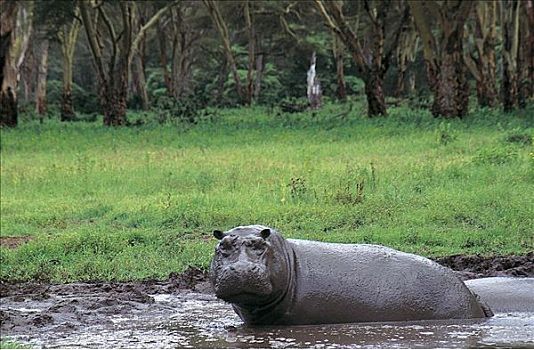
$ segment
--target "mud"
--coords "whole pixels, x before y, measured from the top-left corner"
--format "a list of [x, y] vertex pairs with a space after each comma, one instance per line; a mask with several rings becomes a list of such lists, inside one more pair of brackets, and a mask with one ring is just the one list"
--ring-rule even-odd
[[19, 237], [0, 237], [0, 246], [12, 249], [17, 247], [30, 241], [34, 238], [33, 237], [27, 236], [21, 236]]
[[534, 252], [530, 252], [525, 255], [499, 256], [485, 257], [478, 255], [456, 255], [435, 259], [435, 261], [456, 271], [459, 276], [464, 280], [486, 277], [534, 277]]
[[[441, 321], [425, 322], [337, 325], [307, 327], [245, 328], [229, 305], [218, 300], [213, 296], [205, 271], [192, 268], [180, 275], [172, 274], [167, 280], [120, 283], [76, 283], [59, 285], [32, 283], [12, 284], [0, 282], [0, 330], [2, 338], [40, 347], [189, 347], [218, 348], [255, 347], [266, 348], [305, 347], [309, 348], [380, 347], [534, 347], [534, 314], [499, 314], [489, 320], [445, 322]], [[437, 259], [441, 263], [457, 269], [463, 278], [498, 276], [533, 276], [534, 253], [523, 256], [486, 258], [459, 256]]]

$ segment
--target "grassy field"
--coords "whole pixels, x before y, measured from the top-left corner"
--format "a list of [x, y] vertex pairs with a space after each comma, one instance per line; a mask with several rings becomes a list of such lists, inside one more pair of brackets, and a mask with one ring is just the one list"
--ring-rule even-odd
[[32, 236], [33, 240], [15, 249], [1, 247], [0, 280], [36, 280], [60, 282], [87, 280], [128, 280], [152, 277], [163, 278], [173, 271], [180, 272], [190, 265], [207, 267], [216, 241], [210, 234], [213, 229], [228, 229], [237, 225], [259, 223], [277, 228], [287, 237], [351, 243], [376, 243], [427, 256], [441, 256], [461, 253], [502, 254], [522, 253], [534, 250], [534, 152], [531, 143], [534, 132], [534, 109], [507, 115], [491, 110], [477, 110], [463, 120], [446, 121], [435, 119], [426, 111], [393, 108], [388, 118], [367, 119], [359, 107], [347, 119], [340, 116], [347, 106], [329, 105], [316, 114], [277, 115], [261, 108], [214, 111], [214, 120], [192, 126], [146, 124], [139, 127], [110, 129], [94, 123], [25, 122], [14, 130], [1, 130], [1, 236]]

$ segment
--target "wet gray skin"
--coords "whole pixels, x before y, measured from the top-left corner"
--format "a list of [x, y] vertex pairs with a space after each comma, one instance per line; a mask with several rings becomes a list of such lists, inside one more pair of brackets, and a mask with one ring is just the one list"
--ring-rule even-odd
[[495, 277], [485, 278], [466, 281], [465, 283], [470, 290], [480, 297], [481, 300], [488, 304], [492, 311], [496, 313], [507, 312], [525, 312], [534, 313], [534, 278]]
[[285, 239], [273, 229], [258, 225], [236, 227], [226, 232], [214, 231], [215, 238], [220, 239], [211, 265], [210, 278], [217, 297], [231, 303], [235, 311], [247, 325], [295, 325], [361, 322], [483, 318], [492, 314], [451, 270], [423, 257], [376, 245], [338, 244]]

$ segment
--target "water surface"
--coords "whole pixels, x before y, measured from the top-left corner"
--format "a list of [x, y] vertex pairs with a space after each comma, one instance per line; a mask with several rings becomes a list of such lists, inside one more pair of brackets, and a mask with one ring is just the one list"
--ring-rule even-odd
[[[208, 294], [192, 293], [150, 295], [154, 302], [140, 303], [131, 300], [117, 303], [105, 298], [88, 304], [82, 308], [79, 296], [57, 295], [41, 300], [3, 299], [0, 310], [9, 315], [30, 318], [36, 327], [15, 326], [2, 333], [17, 341], [39, 347], [52, 348], [98, 347], [127, 348], [332, 348], [485, 348], [497, 347], [520, 348], [534, 347], [534, 314], [521, 313], [499, 314], [490, 319], [376, 323], [306, 326], [262, 327], [246, 327], [227, 304]], [[92, 299], [89, 294], [83, 301]]]

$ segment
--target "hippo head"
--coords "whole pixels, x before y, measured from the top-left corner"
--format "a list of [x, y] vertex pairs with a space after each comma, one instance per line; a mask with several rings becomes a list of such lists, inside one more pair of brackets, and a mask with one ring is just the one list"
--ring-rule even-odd
[[237, 227], [226, 232], [215, 230], [213, 235], [220, 240], [215, 249], [215, 254], [211, 265], [210, 278], [217, 297], [234, 304], [243, 306], [252, 305], [259, 305], [268, 303], [282, 291], [287, 278], [287, 261], [283, 248], [284, 239], [273, 230], [264, 226], [255, 225]]

